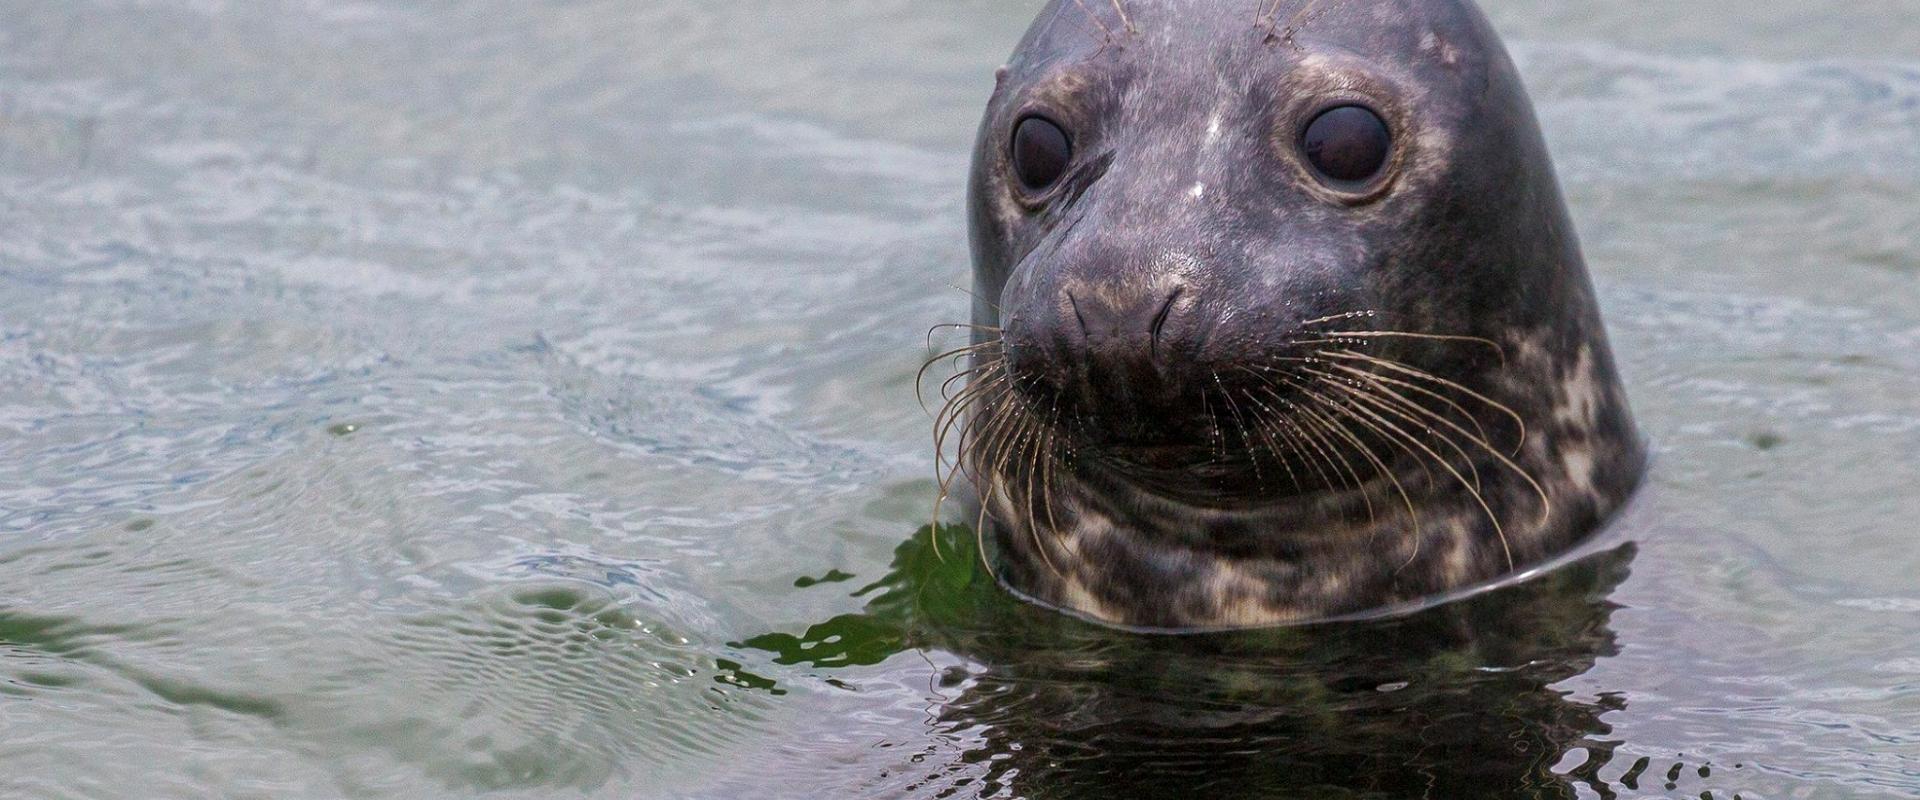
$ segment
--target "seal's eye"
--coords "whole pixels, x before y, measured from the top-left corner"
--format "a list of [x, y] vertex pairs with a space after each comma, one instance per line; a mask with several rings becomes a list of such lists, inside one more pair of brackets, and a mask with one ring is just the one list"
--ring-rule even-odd
[[1325, 178], [1335, 183], [1346, 184], [1362, 183], [1377, 175], [1386, 163], [1391, 150], [1392, 138], [1385, 122], [1374, 111], [1358, 105], [1346, 105], [1324, 111], [1309, 124], [1304, 133], [1302, 145], [1309, 162]]
[[1059, 125], [1040, 117], [1026, 117], [1017, 125], [1012, 146], [1012, 160], [1015, 171], [1026, 188], [1033, 191], [1047, 189], [1062, 178], [1072, 158], [1072, 144], [1066, 132]]

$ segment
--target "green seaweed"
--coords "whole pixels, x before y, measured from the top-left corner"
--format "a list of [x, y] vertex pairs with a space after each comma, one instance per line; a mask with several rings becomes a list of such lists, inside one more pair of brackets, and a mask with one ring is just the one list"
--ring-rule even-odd
[[[1226, 797], [1354, 797], [1465, 796], [1488, 791], [1511, 797], [1569, 797], [1593, 776], [1552, 772], [1562, 755], [1578, 748], [1604, 758], [1613, 752], [1600, 716], [1622, 702], [1576, 703], [1551, 688], [1614, 650], [1607, 596], [1627, 572], [1632, 546], [1608, 550], [1526, 582], [1408, 615], [1378, 620], [1187, 635], [1148, 635], [1111, 629], [1021, 602], [1000, 588], [983, 564], [973, 530], [963, 526], [923, 527], [898, 547], [887, 575], [852, 592], [865, 606], [791, 633], [767, 633], [733, 645], [766, 658], [765, 682], [743, 684], [777, 693], [776, 683], [815, 681], [840, 689], [858, 683], [861, 672], [909, 651], [943, 651], [974, 664], [942, 684], [952, 691], [938, 712], [945, 725], [989, 731], [973, 757], [995, 764], [987, 782], [1005, 782], [1027, 797], [1181, 796], [1229, 785], [1247, 790]], [[721, 661], [729, 683], [746, 675], [737, 662]]]
[[[965, 527], [928, 525], [897, 547], [890, 571], [884, 578], [855, 590], [851, 596], [868, 600], [864, 610], [813, 624], [799, 634], [767, 633], [731, 645], [771, 654], [775, 664], [826, 669], [875, 665], [928, 643], [929, 631], [979, 622], [983, 615], [1007, 608], [1009, 600], [983, 572], [974, 534]], [[845, 575], [834, 569], [828, 575]]]

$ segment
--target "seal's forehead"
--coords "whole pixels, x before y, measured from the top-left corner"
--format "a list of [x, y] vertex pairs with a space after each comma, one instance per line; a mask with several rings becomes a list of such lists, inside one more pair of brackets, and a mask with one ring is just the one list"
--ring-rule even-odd
[[1015, 76], [1026, 77], [1082, 62], [1091, 65], [1124, 63], [1178, 54], [1189, 60], [1196, 50], [1242, 55], [1246, 64], [1281, 63], [1288, 55], [1330, 49], [1362, 58], [1403, 60], [1434, 49], [1437, 40], [1452, 48], [1482, 49], [1489, 34], [1470, 0], [1052, 0], [1037, 18], [1008, 67]]

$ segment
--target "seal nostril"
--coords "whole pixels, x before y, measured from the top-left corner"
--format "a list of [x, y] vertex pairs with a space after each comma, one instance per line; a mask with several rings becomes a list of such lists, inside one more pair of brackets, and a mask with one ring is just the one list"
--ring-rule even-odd
[[1071, 307], [1073, 311], [1083, 336], [1091, 336], [1091, 332], [1089, 328], [1085, 317], [1073, 293], [1070, 290], [1067, 295]]
[[1173, 291], [1164, 303], [1153, 320], [1151, 326], [1151, 351], [1156, 358], [1159, 353], [1159, 348], [1163, 330], [1172, 312], [1174, 304], [1184, 293], [1184, 286]]

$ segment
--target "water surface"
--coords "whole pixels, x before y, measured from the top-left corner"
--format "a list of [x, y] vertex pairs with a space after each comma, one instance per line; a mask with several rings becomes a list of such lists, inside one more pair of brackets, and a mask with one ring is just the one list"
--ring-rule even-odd
[[1537, 99], [1658, 467], [1613, 548], [1550, 579], [1399, 622], [1181, 639], [1117, 635], [1013, 604], [974, 571], [963, 526], [931, 530], [930, 422], [911, 394], [929, 326], [965, 315], [964, 156], [992, 74], [1035, 10], [1030, 0], [845, 0], [801, 3], [5, 0], [0, 18], [0, 795], [33, 797], [1117, 797], [1907, 797], [1920, 787], [1920, 163], [1920, 31], [1906, 2], [1488, 2]]

